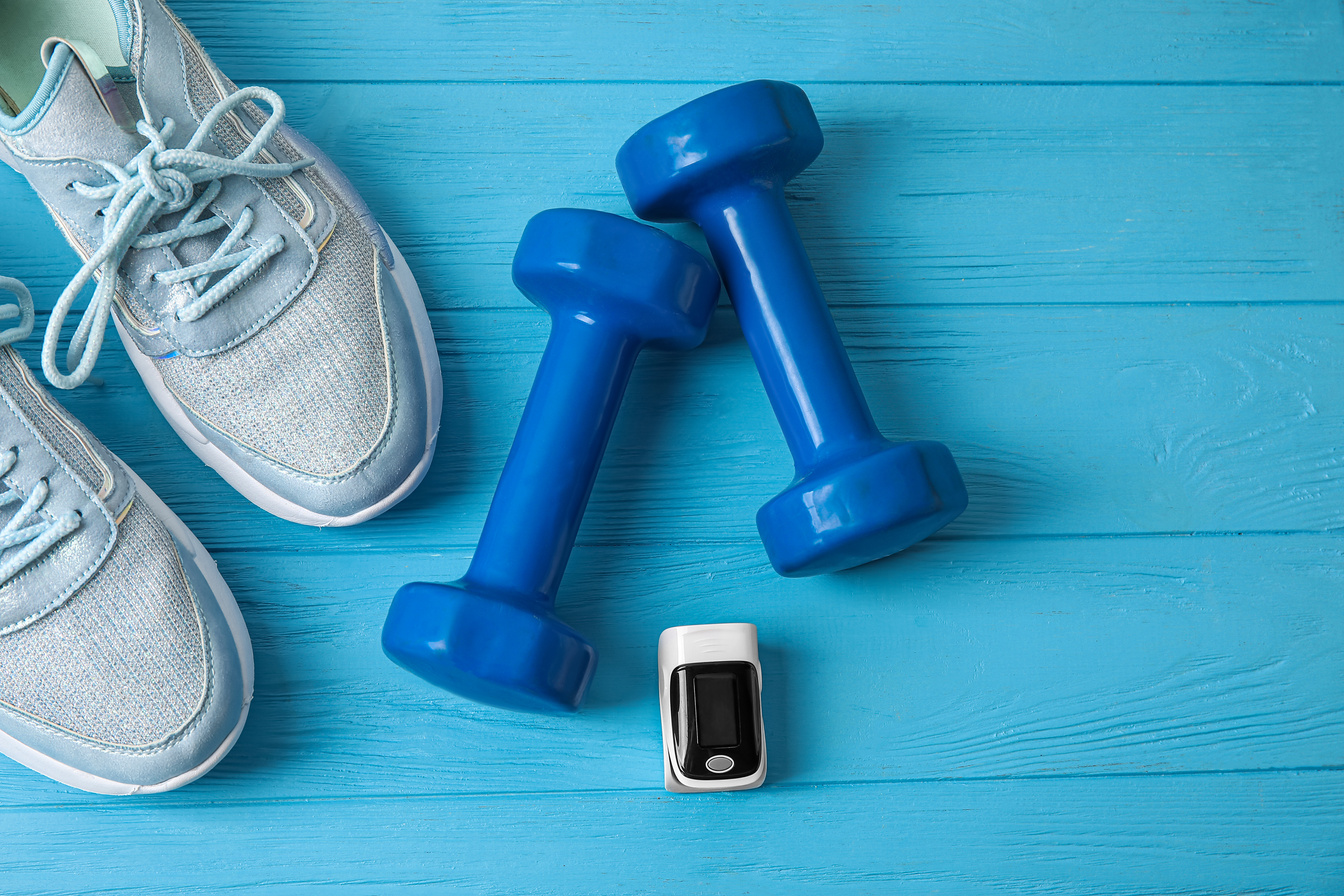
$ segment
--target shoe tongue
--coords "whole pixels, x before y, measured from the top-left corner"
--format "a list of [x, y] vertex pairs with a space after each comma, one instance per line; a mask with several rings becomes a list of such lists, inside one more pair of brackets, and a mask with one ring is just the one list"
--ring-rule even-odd
[[122, 129], [109, 110], [109, 104], [114, 108], [123, 101], [109, 78], [102, 79], [104, 88], [111, 91], [110, 95], [103, 93], [85, 68], [86, 63], [101, 68], [96, 56], [86, 62], [80, 60], [93, 52], [81, 44], [78, 56], [67, 42], [51, 42], [45, 81], [52, 85], [49, 91], [43, 91], [49, 98], [45, 108], [39, 111], [36, 120], [21, 138], [25, 151], [39, 157], [50, 159], [77, 158], [108, 161], [123, 166], [145, 146], [144, 138]]

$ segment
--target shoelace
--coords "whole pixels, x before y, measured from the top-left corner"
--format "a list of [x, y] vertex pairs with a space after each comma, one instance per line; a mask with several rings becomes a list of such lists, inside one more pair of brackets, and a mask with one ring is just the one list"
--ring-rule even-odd
[[[0, 494], [0, 508], [17, 503], [21, 504], [0, 531], [0, 552], [22, 545], [21, 549], [13, 553], [0, 564], [0, 585], [2, 585], [76, 529], [80, 523], [80, 515], [72, 510], [58, 517], [43, 517], [39, 512], [49, 493], [49, 485], [46, 479], [39, 479], [25, 499], [13, 484], [3, 483], [9, 488]], [[18, 280], [0, 276], [0, 289], [12, 293], [18, 302], [14, 305], [0, 305], [0, 319], [19, 317], [19, 324], [0, 333], [0, 345], [6, 345], [30, 334], [34, 324], [34, 308], [30, 292]], [[17, 449], [11, 448], [0, 453], [0, 481], [9, 474], [19, 459]]]
[[[222, 177], [234, 175], [261, 178], [283, 177], [314, 163], [311, 158], [293, 162], [254, 162], [284, 120], [284, 103], [276, 93], [257, 86], [237, 91], [212, 107], [182, 150], [166, 146], [176, 124], [166, 117], [160, 130], [142, 119], [135, 128], [149, 143], [125, 167], [99, 160], [113, 180], [103, 185], [71, 184], [81, 196], [110, 201], [103, 209], [103, 239], [61, 295], [52, 312], [43, 340], [42, 368], [49, 381], [58, 388], [73, 389], [88, 378], [99, 354], [113, 305], [118, 270], [128, 250], [173, 246], [184, 240], [225, 228], [229, 230], [209, 260], [155, 273], [155, 280], [183, 287], [173, 312], [181, 321], [195, 321], [218, 304], [284, 247], [283, 237], [275, 233], [259, 244], [244, 243], [255, 214], [247, 207], [233, 223], [208, 212], [209, 205], [220, 194]], [[267, 104], [272, 112], [245, 149], [231, 160], [198, 151], [221, 118], [253, 99]], [[98, 281], [92, 299], [80, 320], [67, 352], [68, 375], [58, 369], [54, 355], [66, 317], [79, 293], [97, 275]], [[185, 212], [174, 228], [160, 232], [145, 232], [160, 216]], [[196, 185], [208, 184], [199, 197], [194, 196]], [[212, 276], [229, 272], [211, 286]]]
[[34, 325], [35, 314], [33, 300], [30, 292], [22, 282], [10, 277], [0, 276], [0, 289], [10, 293], [17, 299], [14, 305], [0, 305], [0, 320], [19, 317], [19, 324], [0, 332], [0, 347], [26, 338], [30, 335]]
[[[10, 555], [0, 565], [0, 586], [6, 582], [29, 564], [41, 556], [63, 538], [77, 529], [81, 520], [79, 514], [72, 510], [54, 518], [40, 516], [40, 510], [49, 493], [49, 486], [46, 479], [39, 479], [25, 499], [12, 485], [5, 491], [0, 493], [0, 508], [19, 502], [19, 507], [0, 531], [0, 551], [23, 544], [22, 549]], [[18, 452], [12, 448], [0, 453], [0, 479], [8, 474], [18, 460]]]

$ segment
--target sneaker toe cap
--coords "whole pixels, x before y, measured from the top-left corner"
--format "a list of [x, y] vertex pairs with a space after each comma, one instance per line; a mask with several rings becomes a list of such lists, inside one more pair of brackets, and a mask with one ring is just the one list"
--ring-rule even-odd
[[16, 759], [68, 784], [97, 792], [122, 793], [170, 789], [205, 772], [229, 749], [241, 730], [251, 698], [251, 651], [233, 600], [208, 557], [192, 553], [146, 505], [150, 501], [137, 499], [119, 528], [117, 546], [90, 580], [63, 606], [31, 626], [0, 639], [0, 739]]
[[[410, 491], [426, 471], [437, 435], [441, 389], [438, 359], [418, 289], [399, 258], [396, 272], [380, 263], [358, 315], [347, 308], [343, 318], [312, 306], [323, 298], [303, 296], [268, 328], [234, 350], [251, 352], [247, 364], [230, 363], [231, 369], [218, 371], [213, 380], [228, 394], [197, 388], [209, 400], [206, 408], [175, 382], [171, 364], [220, 363], [210, 359], [172, 359], [160, 365], [165, 381], [193, 424], [243, 475], [230, 481], [250, 499], [278, 515], [308, 524], [339, 525], [360, 521], [386, 509]], [[214, 464], [229, 479], [228, 471]]]

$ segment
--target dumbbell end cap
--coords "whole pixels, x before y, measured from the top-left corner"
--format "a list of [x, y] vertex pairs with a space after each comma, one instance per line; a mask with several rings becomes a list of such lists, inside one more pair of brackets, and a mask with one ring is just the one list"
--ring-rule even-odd
[[706, 94], [644, 125], [630, 137], [616, 154], [617, 172], [634, 212], [649, 221], [668, 222], [694, 219], [694, 207], [701, 197], [748, 182], [774, 182], [780, 187], [816, 159], [824, 143], [821, 130], [805, 92], [796, 85], [783, 81], [757, 80], [734, 85]]
[[592, 679], [597, 657], [595, 648], [542, 604], [474, 592], [467, 583], [440, 584], [417, 582], [404, 585], [394, 598], [382, 631], [383, 650], [394, 662], [428, 682], [472, 700], [509, 709], [555, 713], [577, 711]]
[[518, 244], [512, 267], [514, 284], [532, 301], [555, 316], [568, 316], [622, 330], [658, 348], [689, 350], [704, 341], [719, 296], [720, 282], [716, 269], [703, 255], [658, 229], [619, 215], [586, 209], [558, 208], [542, 211], [530, 219]]
[[783, 576], [800, 577], [848, 569], [897, 553], [931, 535], [960, 515], [967, 505], [967, 493], [954, 459], [947, 447], [934, 441], [887, 444], [880, 450], [821, 467], [764, 505], [757, 514], [758, 528], [773, 567]]

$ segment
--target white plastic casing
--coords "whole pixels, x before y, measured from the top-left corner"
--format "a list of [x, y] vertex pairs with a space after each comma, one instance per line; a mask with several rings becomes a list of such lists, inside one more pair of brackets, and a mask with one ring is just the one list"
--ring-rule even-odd
[[666, 630], [660, 636], [658, 650], [659, 672], [659, 698], [664, 754], [665, 788], [672, 792], [701, 792], [743, 790], [759, 787], [765, 779], [767, 768], [763, 718], [760, 731], [761, 757], [759, 768], [751, 775], [744, 777], [726, 777], [713, 780], [697, 780], [684, 777], [680, 772], [674, 759], [670, 690], [672, 674], [679, 666], [695, 663], [728, 662], [750, 662], [756, 669], [758, 710], [763, 678], [759, 660], [756, 625], [748, 623], [724, 623], [673, 627]]

